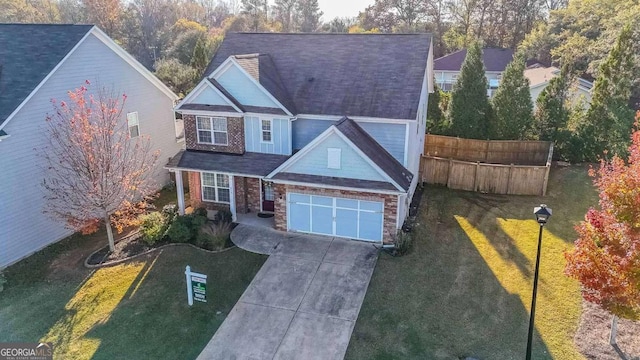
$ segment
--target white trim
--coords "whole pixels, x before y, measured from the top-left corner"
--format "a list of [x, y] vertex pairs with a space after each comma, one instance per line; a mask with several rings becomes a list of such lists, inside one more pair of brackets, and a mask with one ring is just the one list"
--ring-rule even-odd
[[10, 137], [12, 135], [8, 134], [7, 135], [1, 136], [0, 137], [0, 142]]
[[[348, 118], [358, 122], [366, 122], [389, 123], [406, 123], [415, 122], [417, 119], [402, 119], [384, 118], [380, 118], [357, 116], [348, 116]], [[330, 115], [308, 114], [297, 114], [295, 119], [301, 118], [309, 120], [320, 120], [337, 121], [346, 116], [342, 115]]]
[[218, 111], [196, 110], [187, 110], [177, 109], [175, 111], [181, 114], [186, 115], [200, 116], [219, 117], [224, 117], [239, 118], [243, 117], [244, 113], [219, 112]]
[[235, 200], [235, 177], [231, 175], [231, 176], [227, 177], [229, 178], [229, 187], [230, 201], [229, 203], [230, 209], [232, 216], [232, 221], [237, 221], [236, 201]]
[[[231, 205], [232, 200], [231, 193], [231, 180], [233, 177], [233, 175], [229, 175], [224, 173], [207, 171], [200, 171], [200, 195], [201, 201], [205, 202], [225, 204]], [[205, 186], [211, 188], [215, 188], [215, 200], [206, 200], [204, 197], [204, 193], [203, 189]], [[229, 183], [229, 187], [225, 188], [218, 185], [217, 175], [220, 175], [228, 176], [227, 177]], [[219, 196], [218, 191], [221, 189], [225, 189], [229, 190], [229, 201], [227, 202], [219, 200]], [[203, 176], [205, 173], [214, 175], [214, 186], [208, 185], [204, 185]]]
[[397, 195], [406, 194], [406, 192], [389, 190], [368, 189], [340, 186], [324, 184], [318, 184], [287, 180], [275, 179], [269, 179], [265, 178], [265, 179], [274, 183], [280, 184], [302, 186], [306, 187], [310, 187], [322, 189], [330, 189], [351, 191], [358, 192], [365, 192], [369, 193], [382, 194]]
[[404, 192], [403, 188], [365, 154], [333, 125], [326, 130], [309, 143], [302, 149], [288, 159], [282, 164], [265, 177], [266, 178], [270, 179], [278, 173], [284, 171], [307, 154], [310, 151], [331, 135], [335, 134], [348, 144], [353, 150], [371, 166], [384, 178], [398, 189]]
[[[196, 127], [197, 143], [200, 144], [206, 145], [225, 146], [229, 146], [228, 119], [223, 117], [209, 116], [196, 116]], [[211, 133], [211, 142], [201, 142], [200, 137], [199, 131], [208, 131], [205, 129], [198, 129], [198, 118], [208, 118], [211, 129], [207, 130]], [[215, 133], [223, 133], [223, 131], [215, 130], [214, 127], [214, 120], [216, 119], [225, 121], [225, 129], [224, 133], [226, 134], [226, 143], [215, 143]]]
[[41, 88], [76, 51], [85, 41], [91, 35], [93, 35], [137, 71], [166, 95], [174, 101], [178, 99], [178, 96], [134, 58], [118, 45], [107, 35], [101, 30], [97, 26], [93, 26], [44, 78], [18, 106], [5, 120], [0, 126], [1, 131], [9, 122]]
[[407, 167], [408, 165], [409, 144], [410, 131], [410, 127], [409, 124], [406, 124], [405, 133], [405, 139], [403, 159], [403, 166]]
[[[262, 118], [258, 117], [259, 122], [260, 142], [262, 144], [269, 144], [274, 145], [274, 154], [275, 152], [274, 135], [273, 126], [273, 122], [274, 118], [273, 117], [269, 118]], [[265, 131], [262, 127], [262, 122], [264, 121], [268, 121], [269, 123], [269, 131], [271, 139], [270, 141], [265, 141], [264, 139], [263, 132]]]
[[66, 61], [70, 57], [71, 57], [80, 46], [89, 36], [93, 32], [91, 31], [95, 26], [88, 31], [80, 40], [45, 77], [31, 92], [5, 120], [4, 122], [0, 124], [0, 130], [2, 130], [9, 122], [26, 104], [39, 90], [57, 71]]
[[397, 203], [396, 220], [396, 229], [400, 229], [401, 228], [400, 219], [400, 211], [401, 201], [400, 201], [403, 196], [404, 195], [398, 195], [397, 199]]
[[100, 29], [95, 25], [90, 32], [92, 33], [100, 40], [130, 65], [166, 95], [175, 101], [179, 98], [174, 92], [163, 83], [141, 64], [131, 55], [128, 53]]
[[[139, 119], [139, 115], [137, 111], [131, 111], [126, 114], [126, 117], [129, 135], [132, 139], [133, 138], [135, 137], [131, 136], [131, 128], [134, 126], [138, 127], [137, 128], [137, 133], [136, 138], [141, 136], [140, 124]], [[130, 122], [129, 115], [132, 115], [135, 114], [135, 124], [131, 126]]]
[[288, 122], [288, 150], [286, 153], [286, 155], [291, 155], [292, 153], [292, 136], [293, 138], [292, 129], [292, 122], [294, 121], [291, 117]]
[[184, 215], [185, 213], [184, 187], [182, 177], [182, 171], [178, 170], [174, 172], [176, 180], [177, 199], [179, 216], [180, 215]]
[[213, 90], [217, 94], [229, 105], [234, 108], [237, 112], [242, 114], [244, 112], [234, 104], [229, 98], [210, 82], [208, 78], [205, 77], [188, 95], [175, 106], [176, 111], [178, 111], [180, 107], [186, 103], [188, 103], [194, 98], [200, 95], [204, 90], [208, 88]]
[[231, 176], [238, 176], [243, 177], [256, 178], [260, 179], [264, 177], [263, 176], [252, 174], [248, 174], [236, 173], [220, 171], [210, 170], [197, 169], [180, 167], [170, 167], [165, 165], [163, 168], [170, 171], [176, 171], [181, 170], [179, 171], [198, 172], [203, 172], [216, 173], [225, 174]]
[[208, 78], [214, 77], [217, 81], [219, 75], [221, 75], [228, 70], [230, 66], [234, 66], [254, 84], [262, 92], [288, 115], [293, 117], [293, 114], [285, 107], [268, 91], [254, 78], [235, 60], [234, 56], [229, 56]]

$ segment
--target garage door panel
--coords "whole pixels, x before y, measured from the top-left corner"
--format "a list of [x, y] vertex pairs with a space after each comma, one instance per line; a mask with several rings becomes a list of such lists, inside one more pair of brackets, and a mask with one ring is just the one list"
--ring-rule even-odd
[[345, 208], [358, 210], [358, 200], [337, 198], [336, 201], [336, 206], [339, 208]]
[[367, 240], [371, 240], [378, 241], [382, 240], [381, 238], [382, 224], [382, 218], [381, 213], [364, 212], [360, 212], [359, 234], [359, 238]]
[[311, 208], [312, 232], [322, 234], [333, 235], [333, 207], [314, 206]]
[[326, 206], [333, 207], [333, 202], [334, 198], [330, 197], [320, 196], [311, 196], [311, 198], [312, 204], [317, 205], [321, 205]]
[[382, 212], [383, 208], [382, 210], [383, 205], [381, 202], [361, 201], [360, 202], [360, 209], [363, 210], [378, 212]]
[[287, 195], [289, 202], [302, 203], [310, 204], [310, 195], [299, 194], [293, 193], [288, 193]]
[[[344, 237], [357, 238], [357, 227], [358, 219], [357, 210], [351, 210], [341, 209], [337, 208], [336, 211], [336, 235]], [[357, 207], [357, 201], [356, 204]]]
[[291, 230], [307, 232], [311, 231], [311, 206], [309, 205], [293, 203], [289, 203], [289, 226]]

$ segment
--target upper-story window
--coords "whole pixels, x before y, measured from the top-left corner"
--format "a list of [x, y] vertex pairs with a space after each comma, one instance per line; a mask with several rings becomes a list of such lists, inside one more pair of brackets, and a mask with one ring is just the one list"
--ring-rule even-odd
[[268, 120], [263, 119], [262, 121], [261, 119], [261, 141], [267, 143], [271, 143], [273, 142], [272, 137], [272, 120]]
[[198, 116], [196, 119], [198, 143], [218, 145], [228, 145], [227, 118], [209, 117], [204, 117]]
[[131, 138], [137, 137], [140, 135], [139, 126], [138, 113], [136, 112], [131, 112], [126, 114], [129, 133]]

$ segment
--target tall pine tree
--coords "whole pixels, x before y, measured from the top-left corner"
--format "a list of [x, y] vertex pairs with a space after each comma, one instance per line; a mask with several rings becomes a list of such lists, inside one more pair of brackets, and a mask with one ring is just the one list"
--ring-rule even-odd
[[632, 87], [632, 83], [639, 75], [634, 73], [634, 46], [633, 33], [630, 26], [626, 25], [622, 30], [607, 58], [600, 66], [592, 94], [591, 106], [587, 112], [585, 121], [579, 130], [585, 144], [585, 155], [587, 160], [594, 160], [606, 150], [613, 154], [622, 155], [626, 154], [628, 143], [634, 120], [634, 112], [629, 106]]
[[564, 66], [559, 75], [551, 79], [548, 84], [538, 97], [536, 101], [536, 107], [533, 127], [533, 131], [536, 138], [540, 140], [558, 142], [561, 131], [567, 127], [570, 111], [567, 105], [567, 99], [569, 87], [569, 76], [567, 68]]
[[487, 96], [487, 91], [488, 85], [482, 60], [482, 51], [480, 43], [476, 42], [469, 47], [458, 79], [453, 88], [452, 97], [450, 107], [451, 131], [453, 135], [466, 138], [486, 139], [488, 134], [487, 130], [488, 126], [488, 116], [490, 113], [490, 105]]
[[297, 13], [299, 25], [299, 30], [302, 32], [316, 32], [320, 24], [320, 19], [323, 13], [320, 9], [318, 4], [318, 0], [298, 0], [297, 5]]
[[434, 92], [428, 95], [427, 113], [427, 117], [426, 122], [427, 123], [426, 130], [427, 133], [438, 134], [442, 135], [448, 132], [449, 125], [445, 116], [440, 106], [441, 98], [441, 91], [438, 86], [434, 84]]
[[492, 101], [494, 113], [490, 119], [491, 123], [489, 127], [490, 132], [489, 137], [492, 139], [500, 139], [509, 140], [524, 139], [527, 135], [532, 125], [533, 119], [533, 108], [531, 100], [529, 80], [524, 76], [525, 64], [524, 56], [517, 55], [507, 67], [503, 75], [502, 80], [494, 96]]

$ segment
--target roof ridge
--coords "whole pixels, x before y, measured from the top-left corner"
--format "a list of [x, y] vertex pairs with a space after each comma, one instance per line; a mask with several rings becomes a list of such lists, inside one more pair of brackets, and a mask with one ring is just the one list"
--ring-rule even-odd
[[238, 34], [251, 35], [271, 35], [278, 36], [285, 35], [306, 36], [310, 35], [315, 36], [432, 36], [433, 34], [429, 32], [417, 33], [331, 33], [329, 32], [325, 33], [303, 32], [227, 32], [228, 35]]

